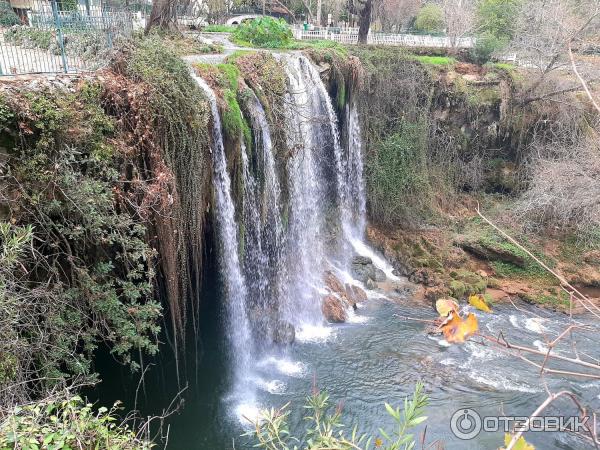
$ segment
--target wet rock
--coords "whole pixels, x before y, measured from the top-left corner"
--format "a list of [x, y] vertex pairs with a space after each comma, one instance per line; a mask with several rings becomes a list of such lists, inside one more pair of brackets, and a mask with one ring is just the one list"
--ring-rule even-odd
[[328, 270], [324, 274], [324, 280], [325, 284], [331, 291], [336, 293], [342, 296], [346, 296], [346, 290], [343, 283], [339, 279], [332, 271]]
[[384, 271], [373, 266], [374, 280], [378, 282], [382, 282], [386, 280], [387, 277]]
[[284, 320], [280, 320], [276, 322], [275, 327], [273, 334], [273, 342], [277, 344], [292, 344], [295, 340], [295, 330], [294, 326], [290, 323]]
[[377, 288], [377, 285], [375, 281], [369, 278], [366, 282], [365, 284], [368, 290], [373, 290]]
[[344, 323], [347, 319], [347, 312], [343, 300], [333, 294], [329, 294], [323, 298], [322, 307], [322, 311], [324, 316], [329, 322], [336, 323]]
[[356, 309], [356, 303], [366, 301], [368, 298], [366, 293], [363, 289], [358, 286], [349, 284], [345, 284], [346, 296], [350, 301], [354, 309]]
[[353, 276], [357, 279], [364, 283], [369, 279], [379, 282], [386, 281], [386, 276], [384, 272], [373, 265], [372, 261], [370, 258], [362, 256], [355, 256], [352, 261], [351, 268]]
[[428, 268], [421, 268], [414, 271], [410, 274], [408, 278], [410, 282], [418, 284], [422, 284], [425, 286], [429, 287], [438, 285], [440, 282], [438, 278], [432, 270]]
[[373, 263], [372, 262], [371, 258], [365, 256], [357, 255], [353, 257], [352, 261], [352, 265], [370, 265]]

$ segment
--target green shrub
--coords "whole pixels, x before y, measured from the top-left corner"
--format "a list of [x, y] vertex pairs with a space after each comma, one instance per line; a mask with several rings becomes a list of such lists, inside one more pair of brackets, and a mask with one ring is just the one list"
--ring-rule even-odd
[[119, 409], [118, 404], [109, 409], [102, 407], [95, 410], [91, 404], [85, 402], [77, 395], [64, 400], [46, 400], [20, 407], [15, 407], [0, 425], [0, 449], [6, 450], [69, 449], [124, 450], [136, 450], [149, 449], [153, 447], [151, 443], [137, 437], [135, 433], [125, 424], [119, 424], [116, 415]]
[[282, 19], [277, 19], [270, 17], [260, 17], [251, 21], [245, 22], [238, 26], [233, 34], [234, 40], [240, 44], [249, 43], [255, 46], [265, 48], [283, 48], [287, 46], [291, 43], [293, 35], [289, 25]]
[[515, 33], [516, 19], [521, 2], [521, 0], [480, 0], [477, 4], [476, 15], [477, 27], [477, 38], [476, 45], [473, 52], [475, 58], [479, 63], [483, 63], [489, 60], [493, 53], [503, 49], [510, 41]]
[[0, 1], [0, 26], [11, 27], [9, 26], [17, 25], [21, 23], [19, 18], [14, 12], [9, 2], [7, 1]]
[[414, 28], [419, 31], [431, 33], [440, 32], [444, 30], [444, 15], [441, 7], [435, 4], [425, 4], [419, 11], [415, 20]]
[[367, 186], [369, 202], [372, 214], [380, 223], [391, 224], [411, 218], [406, 218], [407, 207], [416, 205], [412, 212], [422, 212], [426, 210], [430, 196], [430, 185], [427, 170], [426, 152], [427, 138], [427, 132], [424, 121], [413, 123], [402, 120], [397, 130], [382, 141], [374, 145], [374, 150], [369, 156], [367, 162]]
[[290, 413], [285, 406], [279, 410], [274, 409], [263, 411], [259, 420], [255, 423], [255, 427], [245, 435], [254, 438], [257, 442], [253, 447], [270, 450], [345, 450], [381, 448], [383, 450], [411, 449], [415, 447], [415, 436], [409, 432], [428, 418], [422, 415], [428, 402], [427, 395], [423, 393], [423, 384], [419, 382], [416, 386], [412, 398], [406, 398], [404, 402], [404, 409], [394, 408], [390, 404], [385, 404], [386, 411], [392, 418], [396, 426], [392, 431], [379, 430], [380, 436], [368, 436], [364, 434], [359, 434], [355, 425], [350, 434], [346, 434], [342, 418], [341, 408], [335, 408], [334, 412], [329, 412], [330, 407], [329, 396], [324, 392], [314, 394], [308, 397], [305, 408], [308, 412], [304, 422], [308, 424], [305, 436], [294, 436], [290, 435], [288, 420]]
[[492, 57], [493, 53], [503, 48], [507, 45], [508, 41], [507, 39], [497, 36], [491, 33], [480, 33], [477, 38], [473, 51], [473, 56], [476, 62], [483, 64], [489, 61]]

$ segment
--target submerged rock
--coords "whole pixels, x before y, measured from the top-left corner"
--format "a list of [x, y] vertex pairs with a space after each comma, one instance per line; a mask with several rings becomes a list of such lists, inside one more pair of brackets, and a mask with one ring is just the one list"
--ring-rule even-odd
[[290, 323], [284, 320], [278, 320], [275, 325], [273, 333], [273, 342], [277, 344], [292, 344], [295, 340], [295, 330], [294, 326]]
[[323, 314], [328, 321], [334, 323], [344, 323], [347, 319], [347, 313], [345, 305], [342, 299], [332, 294], [329, 294], [323, 298], [322, 306], [322, 310]]

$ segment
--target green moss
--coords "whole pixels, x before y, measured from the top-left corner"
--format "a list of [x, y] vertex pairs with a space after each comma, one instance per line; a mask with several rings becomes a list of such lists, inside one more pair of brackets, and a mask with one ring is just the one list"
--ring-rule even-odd
[[495, 302], [493, 297], [488, 293], [483, 293], [483, 297], [484, 299], [487, 304], [493, 306]]
[[557, 294], [549, 292], [539, 292], [527, 293], [521, 294], [522, 298], [528, 302], [545, 306], [550, 307], [561, 310], [567, 310], [570, 306], [570, 300], [569, 296], [566, 292], [562, 291]]
[[449, 285], [450, 291], [451, 289], [452, 296], [459, 299], [463, 298], [465, 294], [467, 291], [467, 286], [463, 282], [456, 280], [452, 280]]
[[218, 64], [217, 67], [220, 72], [224, 75], [229, 89], [235, 92], [239, 91], [238, 90], [239, 84], [238, 80], [240, 76], [240, 72], [237, 66], [233, 64], [229, 63], [225, 63], [223, 64]]
[[472, 106], [492, 106], [496, 104], [500, 101], [500, 91], [498, 87], [485, 87], [483, 88], [469, 87], [467, 97], [468, 104]]
[[450, 283], [450, 289], [454, 291], [454, 289], [463, 290], [462, 295], [466, 294], [468, 295], [482, 293], [484, 292], [487, 286], [487, 280], [475, 273], [464, 269], [458, 269], [460, 270], [450, 272], [450, 276], [454, 279]]

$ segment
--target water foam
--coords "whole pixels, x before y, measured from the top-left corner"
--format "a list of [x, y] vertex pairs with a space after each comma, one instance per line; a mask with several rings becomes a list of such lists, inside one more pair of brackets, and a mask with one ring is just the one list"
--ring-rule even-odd
[[535, 393], [540, 392], [541, 389], [533, 387], [527, 384], [520, 382], [517, 380], [511, 380], [496, 372], [492, 373], [484, 373], [474, 370], [469, 373], [469, 377], [474, 381], [494, 388], [499, 390], [510, 391], [514, 391], [528, 393]]
[[258, 363], [258, 367], [263, 367], [270, 366], [275, 367], [276, 370], [282, 374], [292, 377], [299, 378], [303, 377], [307, 372], [307, 368], [305, 364], [301, 362], [297, 361], [293, 361], [286, 358], [278, 358], [274, 356], [269, 356]]
[[546, 321], [548, 320], [546, 319], [535, 317], [531, 318], [529, 318], [525, 319], [524, 323], [524, 327], [529, 330], [539, 334], [541, 334], [547, 331], [546, 327], [541, 324]]
[[295, 334], [296, 341], [304, 343], [323, 343], [329, 340], [334, 334], [334, 330], [332, 327], [325, 325], [301, 324], [296, 330], [296, 336]]

